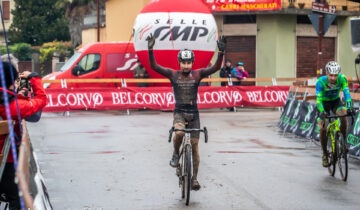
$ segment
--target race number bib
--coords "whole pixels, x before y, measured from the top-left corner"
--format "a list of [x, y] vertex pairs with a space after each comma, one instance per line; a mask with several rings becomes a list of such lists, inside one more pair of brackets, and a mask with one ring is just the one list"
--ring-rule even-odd
[[0, 210], [8, 210], [9, 208], [9, 203], [1, 201], [0, 202]]

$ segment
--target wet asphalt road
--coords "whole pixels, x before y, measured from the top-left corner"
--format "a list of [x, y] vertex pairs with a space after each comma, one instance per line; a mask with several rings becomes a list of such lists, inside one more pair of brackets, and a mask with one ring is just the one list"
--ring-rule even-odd
[[202, 127], [207, 126], [209, 133], [209, 143], [205, 144], [202, 137], [200, 145], [201, 160], [198, 179], [203, 188], [197, 192], [192, 191], [190, 203], [188, 208], [180, 198], [180, 190], [174, 169], [168, 165], [172, 152], [172, 144], [167, 143], [168, 131], [172, 122], [172, 113], [158, 112], [136, 112], [129, 116], [119, 112], [83, 112], [71, 113], [71, 117], [65, 117], [59, 114], [45, 114], [39, 123], [33, 124], [28, 123], [28, 128], [48, 190], [54, 209], [237, 209], [360, 209], [360, 161], [351, 159], [350, 172], [347, 184], [340, 180], [338, 170], [334, 178], [329, 176], [327, 170], [321, 166], [320, 148], [311, 141], [297, 138], [289, 134], [284, 136], [276, 126], [280, 113], [272, 110], [255, 110], [243, 109], [236, 113], [207, 111], [200, 113]]

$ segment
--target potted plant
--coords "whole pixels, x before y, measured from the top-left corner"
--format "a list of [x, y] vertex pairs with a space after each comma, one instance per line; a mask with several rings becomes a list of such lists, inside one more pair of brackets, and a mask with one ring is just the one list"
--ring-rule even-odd
[[305, 7], [305, 3], [298, 3], [299, 8], [302, 9]]
[[296, 0], [288, 0], [289, 1], [289, 5], [288, 8], [295, 8], [294, 2], [295, 4]]

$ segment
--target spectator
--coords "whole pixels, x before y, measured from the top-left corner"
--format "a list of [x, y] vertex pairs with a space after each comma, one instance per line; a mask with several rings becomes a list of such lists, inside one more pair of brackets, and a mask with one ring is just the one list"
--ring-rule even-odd
[[[22, 120], [32, 115], [42, 109], [46, 104], [47, 98], [41, 82], [41, 77], [37, 73], [33, 73], [26, 71], [20, 74], [20, 78], [27, 79], [30, 81], [34, 96], [32, 99], [18, 95], [18, 105], [20, 113]], [[4, 201], [9, 203], [9, 209], [20, 209], [20, 205], [17, 185], [15, 182], [15, 173], [13, 155], [10, 149], [0, 184], [0, 199]], [[14, 128], [17, 143], [21, 140], [20, 131], [20, 122], [18, 120], [17, 107], [15, 99], [14, 87], [14, 83], [11, 78], [11, 69], [15, 80], [18, 79], [18, 73], [14, 65], [7, 62], [3, 62], [4, 72], [7, 91], [8, 94], [9, 106], [11, 113], [11, 119], [15, 121]], [[0, 85], [0, 116], [3, 120], [7, 119], [5, 106], [4, 101], [3, 89]], [[5, 142], [6, 136], [0, 136], [0, 150], [2, 150]], [[12, 67], [10, 70], [10, 64]]]
[[[244, 65], [243, 62], [238, 62], [237, 67], [232, 69], [231, 74], [232, 77], [241, 80], [248, 78], [248, 72], [244, 69]], [[240, 80], [239, 82], [233, 82], [234, 87], [235, 86], [239, 86], [241, 84]]]
[[[140, 62], [141, 61], [137, 60], [138, 65], [134, 72], [134, 78], [141, 79], [145, 78], [149, 78], [149, 75], [146, 70]], [[148, 83], [137, 83], [137, 87], [148, 87]]]
[[[231, 76], [231, 72], [233, 68], [232, 63], [231, 65], [231, 61], [230, 59], [226, 59], [225, 64], [221, 69], [220, 72], [220, 78], [230, 78]], [[221, 82], [221, 86], [226, 86], [226, 83], [228, 82]]]

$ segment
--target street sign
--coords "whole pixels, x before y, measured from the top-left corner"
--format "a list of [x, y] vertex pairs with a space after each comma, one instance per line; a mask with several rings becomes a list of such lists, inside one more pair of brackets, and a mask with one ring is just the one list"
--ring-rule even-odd
[[331, 5], [320, 3], [313, 2], [312, 5], [312, 11], [316, 12], [323, 13], [335, 14], [336, 12], [336, 6], [332, 5]]
[[[335, 19], [336, 17], [336, 15], [332, 14], [325, 14], [324, 17], [323, 34], [324, 36]], [[317, 33], [318, 35], [319, 33], [319, 18], [320, 14], [318, 13], [313, 12], [308, 15], [308, 16], [311, 22]]]

